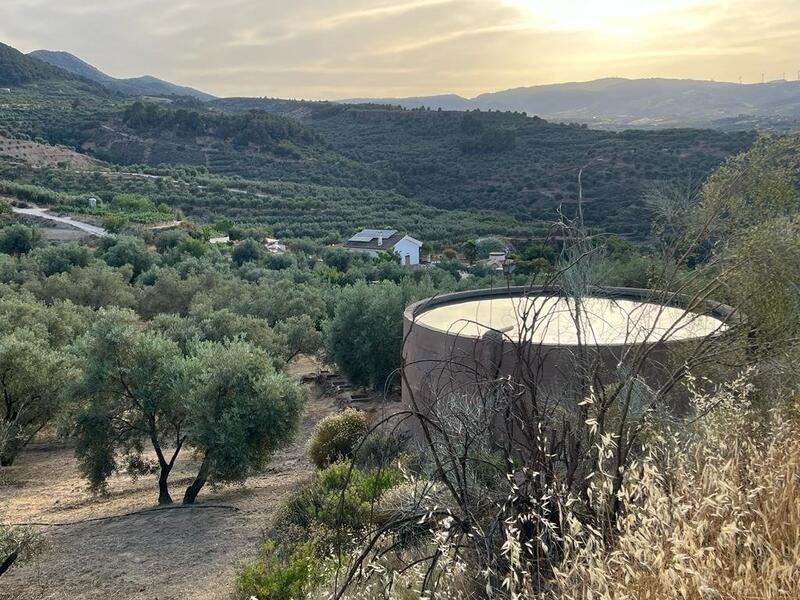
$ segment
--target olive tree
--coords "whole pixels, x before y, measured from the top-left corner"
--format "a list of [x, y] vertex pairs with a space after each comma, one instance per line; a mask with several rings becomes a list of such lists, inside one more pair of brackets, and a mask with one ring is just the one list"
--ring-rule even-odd
[[0, 230], [0, 252], [20, 256], [28, 253], [41, 243], [41, 235], [38, 229], [20, 224], [14, 224]]
[[277, 323], [274, 329], [280, 338], [284, 348], [283, 357], [288, 362], [299, 354], [314, 354], [322, 348], [323, 342], [321, 333], [317, 330], [311, 317], [307, 315], [299, 315], [290, 317]]
[[327, 353], [354, 384], [382, 388], [390, 375], [400, 364], [402, 337], [402, 315], [407, 299], [401, 287], [391, 282], [369, 285], [362, 282], [344, 290], [335, 308], [335, 312], [328, 331]]
[[[168, 478], [186, 439], [183, 429], [185, 413], [182, 401], [185, 392], [184, 357], [177, 343], [156, 332], [144, 331], [130, 310], [100, 310], [97, 320], [79, 344], [86, 368], [80, 390], [87, 400], [76, 418], [78, 444], [77, 449], [80, 468], [93, 490], [103, 490], [108, 478], [119, 469], [120, 456], [125, 456], [127, 469], [132, 475], [157, 469], [159, 476], [159, 504], [173, 503], [168, 488]], [[152, 466], [142, 458], [147, 444], [156, 454], [158, 464]]]
[[0, 396], [1, 400], [0, 419], [5, 441], [0, 452], [0, 465], [7, 466], [12, 464], [24, 446], [53, 419], [64, 401], [66, 384], [76, 376], [78, 372], [71, 357], [63, 351], [51, 348], [45, 336], [26, 329], [18, 329], [8, 334], [0, 336]]
[[254, 471], [263, 465], [273, 452], [289, 441], [296, 430], [305, 400], [304, 390], [296, 381], [274, 369], [271, 356], [247, 342], [237, 341], [223, 345], [204, 341], [197, 345], [190, 360], [190, 382], [186, 406], [186, 433], [188, 441], [201, 461], [196, 478], [187, 489], [183, 500], [185, 504], [193, 504], [206, 482], [223, 483], [243, 481]]

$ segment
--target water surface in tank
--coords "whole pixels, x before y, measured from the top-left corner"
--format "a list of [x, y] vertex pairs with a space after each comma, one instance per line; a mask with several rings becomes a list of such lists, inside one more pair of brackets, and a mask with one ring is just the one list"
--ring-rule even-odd
[[728, 326], [716, 317], [689, 312], [684, 309], [635, 300], [592, 297], [581, 298], [578, 303], [574, 298], [546, 297], [515, 297], [501, 296], [436, 306], [418, 315], [415, 323], [436, 330], [465, 337], [480, 337], [492, 330], [500, 331], [513, 340], [525, 339], [537, 344], [554, 345], [575, 345], [582, 343], [593, 345], [612, 345], [684, 340], [722, 333]]

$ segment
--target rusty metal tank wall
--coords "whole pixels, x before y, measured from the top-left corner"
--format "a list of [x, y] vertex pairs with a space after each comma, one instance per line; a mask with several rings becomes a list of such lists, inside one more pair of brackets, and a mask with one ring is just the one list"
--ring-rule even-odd
[[[407, 404], [412, 394], [420, 405], [428, 404], [430, 400], [451, 394], [468, 393], [479, 386], [506, 376], [529, 387], [551, 395], [567, 395], [575, 391], [578, 363], [587, 364], [576, 359], [576, 346], [536, 343], [518, 344], [496, 331], [478, 338], [458, 335], [456, 331], [444, 331], [420, 324], [416, 318], [425, 312], [441, 305], [506, 297], [561, 295], [555, 289], [514, 287], [491, 290], [480, 290], [448, 294], [421, 301], [408, 307], [404, 315], [403, 380], [403, 397]], [[668, 379], [675, 365], [672, 356], [687, 351], [697, 340], [688, 339], [641, 344], [599, 344], [579, 350], [591, 353], [590, 361], [597, 366], [605, 384], [621, 379], [626, 374], [618, 370], [623, 358], [637, 352], [646, 352], [646, 357], [638, 361], [643, 367], [638, 374], [651, 386], [658, 386]], [[650, 302], [664, 301], [664, 297], [649, 290], [626, 288], [603, 288], [591, 290], [590, 296]], [[733, 308], [707, 301], [702, 312], [725, 321], [733, 316]], [[685, 308], [688, 300], [672, 294], [665, 305]]]

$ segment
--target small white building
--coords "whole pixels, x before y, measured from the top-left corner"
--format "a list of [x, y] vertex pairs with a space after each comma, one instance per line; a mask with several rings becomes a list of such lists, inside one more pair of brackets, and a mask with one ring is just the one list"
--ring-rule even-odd
[[264, 241], [265, 248], [271, 253], [276, 254], [283, 254], [287, 252], [287, 247], [283, 244], [277, 239], [271, 238], [266, 238]]
[[489, 266], [495, 269], [502, 269], [506, 261], [507, 257], [506, 252], [503, 251], [499, 252], [490, 252], [488, 258], [487, 262]]
[[401, 265], [420, 265], [420, 251], [422, 243], [414, 238], [390, 229], [365, 229], [350, 238], [343, 246], [349, 250], [366, 253], [374, 257], [381, 252], [393, 252], [400, 257]]

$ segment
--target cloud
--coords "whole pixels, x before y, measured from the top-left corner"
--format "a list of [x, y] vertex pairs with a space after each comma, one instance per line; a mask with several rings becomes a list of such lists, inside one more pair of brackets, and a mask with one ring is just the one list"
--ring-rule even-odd
[[800, 36], [800, 4], [793, 0], [555, 0], [291, 0], [17, 0], [1, 0], [0, 5], [0, 40], [28, 51], [39, 48], [68, 50], [115, 76], [151, 74], [222, 95], [259, 95], [319, 98], [329, 97], [417, 95], [452, 92], [470, 96], [484, 91], [559, 81], [582, 80], [611, 75], [697, 77], [725, 80], [760, 80], [762, 70], [772, 79], [784, 71], [796, 73], [796, 41]]

